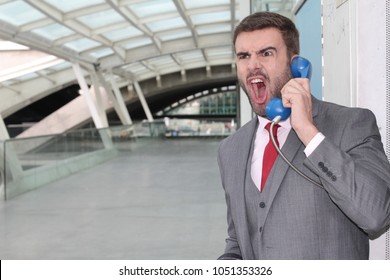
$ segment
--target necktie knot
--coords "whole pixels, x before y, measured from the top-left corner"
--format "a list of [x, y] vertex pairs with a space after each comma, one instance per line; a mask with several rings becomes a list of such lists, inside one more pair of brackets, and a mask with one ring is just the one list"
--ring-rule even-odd
[[[272, 133], [275, 139], [276, 141], [277, 139], [277, 131], [280, 126], [279, 124], [275, 124], [273, 127], [273, 129]], [[270, 131], [272, 122], [268, 122], [265, 127], [265, 128], [268, 132], [270, 136]]]

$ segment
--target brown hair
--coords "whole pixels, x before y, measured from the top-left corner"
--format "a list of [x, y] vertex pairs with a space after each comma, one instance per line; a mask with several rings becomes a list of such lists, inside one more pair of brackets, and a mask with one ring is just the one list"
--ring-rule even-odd
[[269, 28], [277, 28], [281, 33], [284, 41], [287, 47], [287, 52], [290, 57], [294, 54], [299, 54], [299, 33], [294, 23], [288, 18], [276, 13], [268, 12], [258, 12], [248, 16], [241, 21], [234, 31], [233, 39], [233, 43], [234, 47], [238, 35], [242, 32], [249, 32], [262, 29]]

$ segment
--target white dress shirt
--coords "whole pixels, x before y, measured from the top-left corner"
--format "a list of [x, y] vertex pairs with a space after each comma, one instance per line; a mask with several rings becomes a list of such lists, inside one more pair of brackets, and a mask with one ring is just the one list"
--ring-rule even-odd
[[[269, 134], [265, 127], [268, 122], [270, 122], [268, 119], [258, 116], [259, 123], [255, 138], [254, 149], [251, 164], [251, 175], [252, 179], [256, 186], [260, 189], [263, 156], [265, 147], [269, 141]], [[280, 126], [278, 129], [277, 134], [280, 150], [284, 144], [291, 129], [290, 119], [288, 118], [287, 120], [278, 122]], [[304, 151], [307, 157], [315, 150], [325, 137], [320, 131], [308, 144]]]

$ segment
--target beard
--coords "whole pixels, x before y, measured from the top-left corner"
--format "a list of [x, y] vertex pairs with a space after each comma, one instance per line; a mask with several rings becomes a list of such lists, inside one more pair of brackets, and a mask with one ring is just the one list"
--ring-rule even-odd
[[[271, 81], [268, 75], [262, 71], [260, 71], [249, 73], [248, 77], [244, 80], [241, 78], [239, 78], [239, 84], [246, 94], [251, 105], [253, 111], [258, 115], [262, 117], [266, 117], [265, 110], [269, 100], [275, 97], [281, 98], [281, 91], [284, 86], [292, 77], [290, 68], [290, 64], [288, 64], [283, 73]], [[256, 76], [260, 75], [264, 77], [267, 83], [267, 90], [269, 94], [268, 100], [266, 104], [260, 104], [254, 101], [252, 97], [251, 92], [252, 91], [251, 86], [247, 84], [247, 78], [252, 76]]]

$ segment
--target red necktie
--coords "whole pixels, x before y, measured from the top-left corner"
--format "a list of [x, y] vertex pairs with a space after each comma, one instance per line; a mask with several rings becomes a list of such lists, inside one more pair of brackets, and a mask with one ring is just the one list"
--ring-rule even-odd
[[[267, 178], [278, 155], [278, 153], [274, 146], [272, 142], [271, 137], [269, 137], [269, 141], [265, 148], [263, 158], [262, 173], [262, 177], [260, 191], [263, 191], [264, 186], [266, 182]], [[280, 126], [277, 123], [273, 128], [273, 134], [276, 142], [279, 148], [279, 144], [277, 138], [277, 131]], [[269, 133], [270, 131], [271, 121], [265, 127], [265, 128]]]

